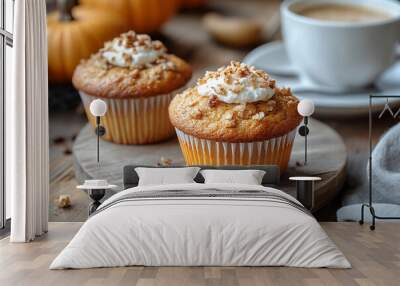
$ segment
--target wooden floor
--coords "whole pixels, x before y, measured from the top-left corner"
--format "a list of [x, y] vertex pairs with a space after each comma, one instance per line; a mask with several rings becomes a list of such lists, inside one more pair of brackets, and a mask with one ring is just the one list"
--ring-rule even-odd
[[31, 285], [66, 285], [70, 286], [79, 285], [134, 285], [141, 286], [166, 285], [170, 286], [187, 285], [241, 285], [245, 286], [278, 285], [366, 285], [380, 285], [385, 286], [400, 285], [400, 224], [388, 223], [379, 223], [375, 232], [370, 231], [366, 225], [360, 226], [355, 223], [336, 223], [330, 222], [321, 224], [352, 264], [353, 268], [348, 270], [334, 269], [312, 269], [277, 267], [135, 267], [77, 270], [48, 270], [49, 264], [68, 242], [80, 227], [82, 223], [50, 223], [49, 233], [43, 237], [29, 244], [10, 244], [7, 238], [0, 241], [0, 285], [4, 286]]

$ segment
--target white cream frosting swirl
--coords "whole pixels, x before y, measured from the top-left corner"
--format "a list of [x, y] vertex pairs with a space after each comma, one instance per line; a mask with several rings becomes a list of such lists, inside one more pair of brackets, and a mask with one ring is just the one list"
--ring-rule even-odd
[[231, 104], [235, 103], [240, 104], [262, 101], [267, 101], [274, 96], [275, 81], [269, 78], [269, 75], [264, 72], [242, 63], [232, 62], [229, 66], [221, 68], [216, 72], [207, 72], [205, 76], [198, 81], [197, 89], [198, 93], [202, 96], [216, 97], [220, 101]]
[[110, 64], [121, 67], [142, 67], [153, 63], [166, 53], [166, 47], [159, 41], [152, 41], [148, 35], [137, 35], [132, 31], [130, 31], [121, 35], [106, 44], [104, 49], [101, 51], [103, 56], [107, 61]]

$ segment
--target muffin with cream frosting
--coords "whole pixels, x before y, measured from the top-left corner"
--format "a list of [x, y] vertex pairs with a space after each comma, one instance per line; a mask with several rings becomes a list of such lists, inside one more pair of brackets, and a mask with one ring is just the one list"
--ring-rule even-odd
[[79, 90], [89, 121], [95, 127], [95, 119], [90, 112], [89, 107], [92, 100], [100, 98], [106, 102], [108, 107], [107, 113], [101, 120], [107, 131], [103, 139], [123, 144], [148, 144], [164, 140], [174, 135], [174, 129], [168, 118], [168, 105], [178, 90], [185, 86], [190, 79], [192, 74], [191, 67], [183, 60], [167, 52], [165, 46], [159, 41], [152, 41], [148, 35], [143, 35], [130, 31], [106, 43], [104, 47], [88, 59], [81, 62], [74, 72], [73, 81], [74, 86]]
[[207, 72], [203, 78], [199, 79], [197, 85], [177, 95], [172, 101], [169, 108], [170, 119], [176, 130], [185, 160], [188, 165], [235, 165], [278, 164], [283, 172], [287, 168], [297, 127], [302, 119], [297, 110], [298, 99], [292, 95], [290, 89], [277, 87], [275, 81], [266, 73], [251, 66], [237, 62], [231, 62], [231, 64], [214, 72]]

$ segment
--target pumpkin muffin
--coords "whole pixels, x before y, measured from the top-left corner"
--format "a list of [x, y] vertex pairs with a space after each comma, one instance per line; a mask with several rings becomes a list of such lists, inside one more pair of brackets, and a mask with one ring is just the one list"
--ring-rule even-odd
[[169, 108], [170, 119], [176, 130], [185, 160], [188, 165], [244, 165], [275, 164], [280, 166], [281, 172], [287, 168], [297, 127], [303, 118], [297, 112], [298, 99], [292, 95], [290, 89], [277, 87], [275, 81], [265, 72], [239, 62], [232, 62], [229, 66], [220, 68], [215, 72], [207, 72], [204, 77], [198, 80], [197, 86], [188, 89], [176, 96], [172, 101]]
[[141, 35], [131, 31], [121, 35], [110, 42], [105, 43], [104, 47], [88, 59], [81, 62], [76, 69], [73, 76], [73, 84], [79, 91], [89, 120], [94, 127], [96, 122], [89, 109], [90, 103], [95, 99], [100, 98], [107, 103], [108, 111], [102, 119], [102, 123], [107, 130], [104, 139], [117, 143], [126, 144], [149, 144], [164, 140], [174, 135], [174, 129], [169, 120], [168, 113], [168, 106], [176, 91], [185, 86], [190, 79], [192, 72], [190, 66], [183, 60], [173, 55], [167, 53], [165, 46], [159, 41], [152, 41], [148, 35]]

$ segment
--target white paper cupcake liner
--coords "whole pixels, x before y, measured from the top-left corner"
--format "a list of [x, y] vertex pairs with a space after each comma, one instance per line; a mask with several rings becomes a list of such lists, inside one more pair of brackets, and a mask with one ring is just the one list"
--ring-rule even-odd
[[[119, 99], [101, 98], [107, 105], [107, 111], [104, 117], [101, 118], [102, 125], [106, 128], [106, 133], [103, 137], [103, 139], [122, 144], [150, 144], [170, 138], [174, 134], [174, 130], [169, 120], [168, 109], [169, 104], [173, 98], [175, 93], [159, 95], [148, 97]], [[88, 119], [94, 127], [96, 123], [95, 117], [90, 112], [89, 107], [91, 102], [98, 97], [92, 96], [80, 91], [80, 94]]]
[[289, 161], [293, 144], [297, 128], [283, 136], [263, 141], [240, 143], [221, 142], [197, 138], [187, 134], [178, 129], [175, 129], [178, 137], [185, 160], [188, 165], [261, 165], [270, 164], [279, 165], [282, 172], [286, 169]]

